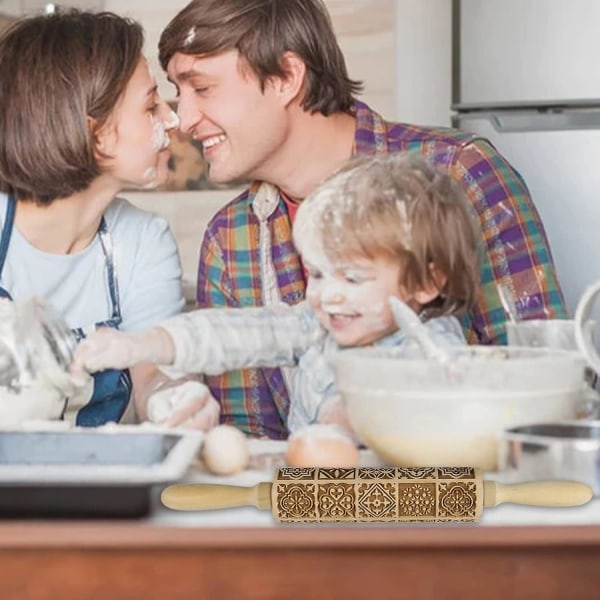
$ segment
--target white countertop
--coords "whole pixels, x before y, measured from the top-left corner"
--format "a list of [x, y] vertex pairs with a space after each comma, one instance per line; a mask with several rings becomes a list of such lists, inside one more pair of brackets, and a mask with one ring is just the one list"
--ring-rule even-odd
[[[522, 506], [507, 504], [485, 509], [479, 525], [494, 527], [502, 526], [571, 525], [600, 525], [600, 498], [596, 498], [586, 505], [572, 508], [553, 508]], [[161, 505], [157, 493], [155, 509], [150, 521], [158, 525], [181, 527], [286, 527], [274, 521], [270, 511], [263, 511], [249, 507], [210, 511], [179, 512], [166, 509]], [[220, 477], [209, 474], [198, 464], [189, 474], [186, 483], [212, 483], [245, 486], [251, 486], [261, 482], [272, 481], [275, 468], [283, 466], [281, 457], [285, 448], [285, 442], [251, 440], [250, 444], [251, 458], [250, 468], [237, 475], [229, 477]], [[371, 451], [361, 451], [361, 466], [377, 466], [381, 465]], [[434, 527], [440, 524], [411, 524], [402, 526], [419, 527]], [[501, 480], [497, 474], [490, 474], [489, 479]], [[360, 524], [356, 527], [369, 527], [369, 524]], [[465, 524], [464, 527], [473, 527], [473, 524]]]

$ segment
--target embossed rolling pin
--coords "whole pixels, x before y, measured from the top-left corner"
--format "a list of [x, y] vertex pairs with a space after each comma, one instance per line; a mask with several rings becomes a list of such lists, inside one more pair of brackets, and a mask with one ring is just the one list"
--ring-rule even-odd
[[467, 467], [422, 468], [284, 468], [278, 469], [273, 483], [260, 483], [251, 487], [211, 484], [189, 484], [173, 485], [162, 491], [161, 500], [166, 507], [177, 510], [210, 510], [250, 505], [265, 510], [271, 509], [275, 520], [282, 522], [413, 522], [476, 521], [480, 519], [484, 508], [506, 503], [553, 507], [576, 506], [587, 503], [592, 497], [592, 488], [582, 483], [567, 481], [544, 481], [505, 485], [490, 481], [483, 481], [481, 470]]

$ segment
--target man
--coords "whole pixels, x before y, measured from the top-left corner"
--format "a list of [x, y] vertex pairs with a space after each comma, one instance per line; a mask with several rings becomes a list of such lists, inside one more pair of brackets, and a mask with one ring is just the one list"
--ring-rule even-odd
[[[469, 342], [488, 344], [505, 342], [505, 315], [497, 295], [498, 282], [512, 290], [521, 318], [564, 318], [564, 305], [545, 233], [523, 180], [486, 140], [465, 132], [389, 123], [355, 97], [362, 86], [350, 79], [326, 9], [321, 0], [194, 0], [172, 20], [159, 39], [160, 62], [178, 91], [181, 129], [202, 142], [211, 180], [219, 183], [245, 178], [253, 181], [249, 189], [217, 213], [207, 228], [200, 253], [197, 300], [199, 306], [249, 306], [299, 302], [305, 294], [303, 269], [291, 239], [291, 222], [302, 199], [353, 155], [409, 151], [418, 153], [458, 182], [470, 199], [482, 227], [486, 247], [476, 307], [463, 322]], [[289, 402], [285, 373], [275, 368], [234, 372], [206, 379], [215, 397], [221, 402], [223, 419], [255, 435], [284, 439]]]

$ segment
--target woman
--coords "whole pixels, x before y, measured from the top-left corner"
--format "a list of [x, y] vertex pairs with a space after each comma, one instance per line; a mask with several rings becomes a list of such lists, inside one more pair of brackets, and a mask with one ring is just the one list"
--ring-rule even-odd
[[[96, 327], [105, 326], [127, 331], [141, 330], [179, 312], [183, 304], [180, 282], [181, 271], [175, 242], [165, 220], [138, 209], [116, 195], [124, 188], [153, 189], [167, 177], [169, 130], [177, 126], [177, 117], [158, 95], [156, 83], [143, 56], [143, 31], [138, 23], [110, 13], [70, 12], [20, 19], [0, 36], [0, 177], [0, 213], [0, 296], [17, 300], [38, 294], [57, 309], [80, 339]], [[95, 375], [89, 396], [68, 400], [67, 413], [78, 425], [91, 426], [122, 419], [134, 388], [138, 415], [145, 420], [151, 396], [168, 381], [155, 368], [143, 365], [127, 370], [109, 370]], [[219, 408], [200, 383], [187, 395], [186, 410], [173, 415], [162, 406], [161, 415], [174, 425], [183, 422], [206, 429], [216, 423]], [[164, 391], [158, 397], [162, 404], [172, 408]]]

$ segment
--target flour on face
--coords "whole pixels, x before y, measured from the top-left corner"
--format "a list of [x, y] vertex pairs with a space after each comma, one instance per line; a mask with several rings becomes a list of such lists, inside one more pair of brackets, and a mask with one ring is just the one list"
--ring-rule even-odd
[[396, 327], [387, 302], [390, 295], [397, 295], [399, 291], [397, 265], [382, 259], [370, 259], [365, 257], [338, 263], [329, 263], [325, 269], [326, 261], [321, 261], [320, 268], [305, 260], [308, 271], [307, 299], [323, 326], [340, 346], [353, 346], [371, 343], [394, 332]]
[[170, 141], [168, 131], [179, 126], [179, 119], [173, 111], [169, 111], [167, 120], [163, 120], [154, 115], [150, 116], [152, 123], [153, 137], [152, 146], [154, 151], [159, 152], [168, 148]]
[[340, 344], [350, 346], [370, 343], [395, 331], [397, 327], [389, 309], [388, 297], [400, 295], [399, 276], [399, 269], [396, 264], [381, 258], [356, 257], [351, 260], [330, 264], [329, 268], [315, 268], [307, 261], [308, 272], [307, 299], [318, 315], [322, 324]]
[[143, 189], [147, 190], [156, 188], [158, 185], [157, 179], [158, 173], [156, 167], [150, 167], [146, 169], [143, 175], [143, 180], [147, 182], [143, 185]]
[[[152, 149], [157, 153], [167, 149], [170, 143], [169, 131], [179, 126], [179, 118], [172, 110], [168, 113], [166, 121], [155, 115], [150, 116], [152, 127]], [[144, 173], [143, 178], [144, 182], [143, 189], [155, 189], [158, 185], [158, 171], [156, 167], [149, 167]]]
[[[347, 251], [348, 241], [354, 235], [345, 225], [347, 215], [355, 215], [359, 221], [369, 208], [365, 209], [357, 194], [345, 194], [342, 184], [320, 189], [316, 196], [308, 198], [300, 207], [294, 226], [294, 240], [308, 273], [307, 298], [323, 326], [340, 346], [352, 346], [369, 344], [394, 332], [397, 328], [388, 304], [389, 296], [402, 296], [400, 285], [400, 266], [398, 261], [378, 253], [369, 256], [367, 249], [359, 253]], [[337, 177], [343, 185], [348, 178], [345, 173]]]

